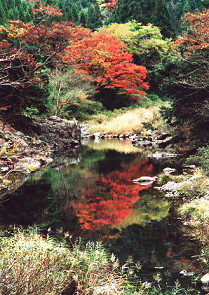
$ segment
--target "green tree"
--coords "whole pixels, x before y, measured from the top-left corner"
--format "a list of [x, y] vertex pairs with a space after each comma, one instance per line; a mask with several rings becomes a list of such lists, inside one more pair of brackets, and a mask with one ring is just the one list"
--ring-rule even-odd
[[145, 66], [148, 70], [148, 79], [149, 83], [152, 87], [156, 87], [157, 79], [155, 71], [155, 65], [160, 62], [161, 55], [169, 51], [170, 47], [171, 40], [169, 39], [164, 40], [159, 28], [151, 24], [144, 26], [139, 23], [135, 21], [131, 21], [125, 24], [119, 24], [115, 23], [108, 26], [105, 29], [111, 32], [127, 45], [127, 50], [133, 55], [134, 61], [136, 64]]
[[88, 8], [87, 19], [87, 27], [91, 29], [96, 29], [100, 27], [101, 27], [102, 23], [102, 18], [100, 10], [98, 3], [94, 5], [92, 5]]
[[8, 4], [7, 0], [1, 0], [1, 3], [2, 5], [6, 15], [7, 15], [8, 11]]
[[7, 18], [6, 13], [3, 6], [1, 2], [0, 3], [0, 24], [2, 24], [6, 22], [7, 22]]
[[79, 22], [78, 8], [76, 4], [74, 2], [71, 8], [71, 15], [72, 21], [73, 19], [75, 23], [78, 24]]
[[161, 89], [165, 91], [172, 99], [173, 104], [171, 109], [165, 110], [165, 115], [169, 122], [176, 125], [179, 133], [182, 135], [181, 141], [190, 148], [193, 149], [203, 143], [208, 143], [209, 137], [208, 129], [209, 123], [209, 104], [208, 95], [209, 91], [208, 76], [209, 44], [209, 32], [208, 28], [209, 20], [209, 10], [203, 10], [202, 12], [190, 13], [186, 14], [183, 24], [184, 24], [181, 38], [177, 40], [172, 49], [173, 49], [170, 55], [165, 55], [157, 66], [158, 72], [162, 77]]
[[159, 27], [160, 28], [163, 35], [163, 36], [168, 37], [174, 37], [174, 29], [172, 25], [171, 16], [168, 10], [166, 5], [165, 0], [155, 0], [155, 5], [153, 17], [153, 24]]
[[80, 24], [84, 27], [86, 27], [87, 19], [86, 20], [86, 15], [83, 9], [80, 14], [79, 19]]
[[170, 37], [174, 35], [174, 30], [172, 24], [171, 17], [169, 13], [166, 5], [165, 0], [159, 1], [161, 0], [119, 0], [118, 3], [109, 18], [109, 23], [117, 22], [118, 23], [123, 23], [127, 22], [131, 20], [135, 20], [145, 25], [151, 23], [161, 28], [162, 32], [165, 37]]
[[15, 20], [14, 9], [12, 9], [10, 8], [8, 12], [8, 20]]
[[98, 2], [96, 2], [94, 6], [94, 10], [95, 16], [94, 14], [95, 20], [95, 28], [98, 28], [102, 26], [102, 18], [100, 8]]

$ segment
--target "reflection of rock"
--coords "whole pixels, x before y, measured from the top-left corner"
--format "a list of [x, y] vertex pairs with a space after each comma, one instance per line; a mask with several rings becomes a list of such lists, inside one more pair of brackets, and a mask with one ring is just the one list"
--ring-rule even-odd
[[207, 292], [209, 291], [209, 285], [208, 287], [209, 281], [209, 273], [205, 274], [200, 280], [201, 281], [203, 285], [202, 289]]
[[170, 174], [175, 172], [177, 170], [174, 168], [167, 167], [163, 169], [163, 172], [166, 174]]
[[182, 272], [181, 270], [179, 274], [185, 277], [195, 276], [193, 275], [196, 273], [192, 272], [187, 272], [186, 270], [182, 270]]
[[147, 185], [152, 184], [155, 180], [156, 182], [157, 177], [155, 176], [156, 177], [144, 176], [139, 177], [141, 178], [135, 179], [134, 178], [133, 183], [143, 185]]
[[168, 158], [175, 158], [179, 155], [177, 154], [176, 154], [175, 150], [157, 150], [159, 151], [155, 151], [155, 153], [149, 155], [150, 158], [159, 159], [157, 160]]

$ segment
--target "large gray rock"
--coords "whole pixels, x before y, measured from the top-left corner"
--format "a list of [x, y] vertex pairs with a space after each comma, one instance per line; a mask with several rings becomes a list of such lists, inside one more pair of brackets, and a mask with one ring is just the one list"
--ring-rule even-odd
[[50, 147], [54, 153], [61, 153], [69, 151], [73, 148], [79, 147], [81, 142], [81, 131], [80, 124], [76, 121], [70, 121], [60, 118], [56, 116], [53, 116], [48, 119], [34, 118], [32, 124], [32, 128], [42, 141], [46, 142]]

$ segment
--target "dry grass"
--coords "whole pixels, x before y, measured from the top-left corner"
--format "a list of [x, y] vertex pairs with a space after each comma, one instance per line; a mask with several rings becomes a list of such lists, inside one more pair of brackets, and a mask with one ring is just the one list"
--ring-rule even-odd
[[[197, 199], [192, 201], [188, 203], [183, 204], [179, 209], [179, 213], [188, 221], [189, 219], [189, 224], [194, 227], [193, 228], [193, 236], [198, 239], [202, 242], [204, 246], [209, 247], [209, 201], [208, 199], [200, 198], [202, 199]], [[207, 255], [207, 261], [209, 261], [209, 252]], [[205, 253], [203, 256], [205, 260]]]
[[153, 106], [148, 108], [142, 107], [133, 110], [129, 110], [122, 114], [112, 118], [108, 118], [103, 116], [101, 124], [94, 120], [89, 123], [93, 126], [90, 131], [92, 133], [97, 132], [115, 134], [117, 133], [122, 134], [132, 133], [130, 134], [139, 133], [142, 131], [144, 125], [150, 126], [153, 129], [161, 129], [164, 124], [162, 119], [160, 115], [160, 106]]
[[39, 294], [52, 295], [66, 294], [89, 295], [103, 294], [104, 295], [127, 294], [126, 291], [129, 286], [127, 279], [127, 274], [123, 273], [115, 256], [110, 256], [100, 242], [89, 242], [85, 245], [79, 241], [73, 243], [69, 249], [67, 244], [58, 242], [49, 237], [44, 238], [33, 229], [27, 231], [17, 230], [12, 236], [8, 236], [4, 233], [0, 233], [0, 294], [4, 295], [8, 294], [21, 295], [28, 294], [35, 295]]

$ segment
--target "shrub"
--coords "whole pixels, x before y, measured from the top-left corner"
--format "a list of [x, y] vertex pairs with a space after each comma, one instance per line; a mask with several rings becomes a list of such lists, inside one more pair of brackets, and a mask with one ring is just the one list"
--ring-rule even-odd
[[179, 187], [178, 191], [179, 190], [184, 196], [191, 198], [203, 197], [207, 194], [209, 187], [209, 181], [207, 177], [205, 177], [205, 176], [200, 169], [196, 169], [192, 177], [189, 178], [184, 180]]
[[188, 157], [185, 162], [187, 164], [194, 164], [201, 167], [205, 173], [208, 173], [209, 169], [209, 145], [206, 146], [198, 148], [196, 154]]
[[62, 245], [57, 244], [51, 239], [45, 240], [32, 229], [30, 232], [18, 231], [10, 237], [6, 236], [1, 236], [0, 249], [1, 256], [0, 261], [0, 294], [60, 294], [72, 281], [69, 276], [69, 262], [67, 249]]

